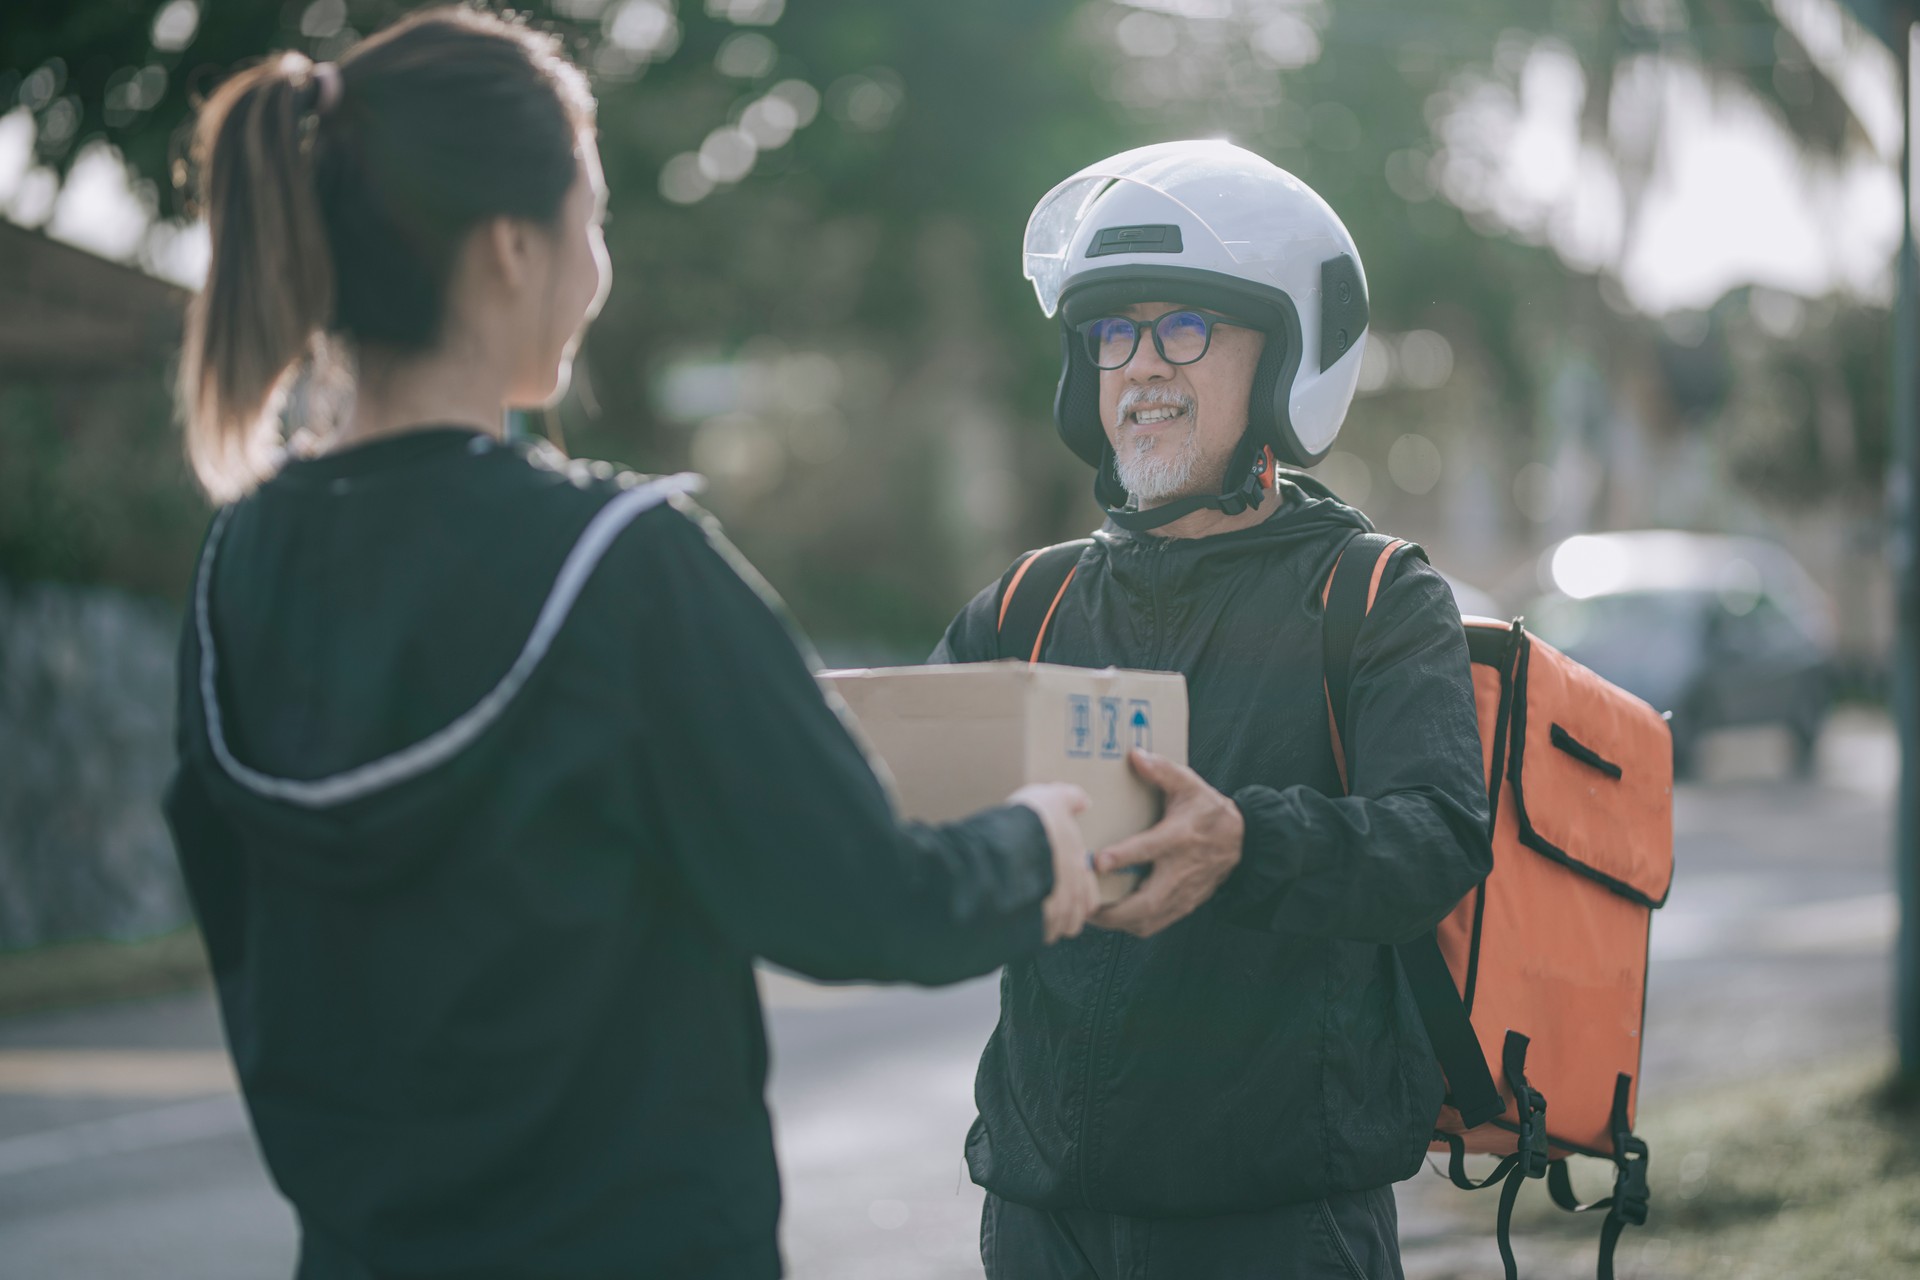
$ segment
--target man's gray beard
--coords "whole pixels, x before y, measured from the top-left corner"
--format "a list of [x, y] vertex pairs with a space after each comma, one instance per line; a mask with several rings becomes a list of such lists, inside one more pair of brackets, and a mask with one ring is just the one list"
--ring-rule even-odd
[[1121, 395], [1116, 407], [1116, 428], [1123, 432], [1129, 415], [1138, 409], [1161, 407], [1181, 409], [1186, 415], [1187, 433], [1177, 444], [1161, 437], [1122, 437], [1122, 448], [1116, 451], [1115, 466], [1118, 477], [1138, 508], [1184, 496], [1190, 491], [1200, 452], [1196, 405], [1191, 397], [1165, 387], [1146, 385], [1130, 387]]
[[1190, 490], [1199, 456], [1198, 431], [1190, 427], [1187, 436], [1175, 448], [1169, 441], [1148, 439], [1128, 441], [1124, 450], [1116, 454], [1115, 468], [1122, 485], [1133, 498], [1136, 505], [1143, 507], [1183, 496]]

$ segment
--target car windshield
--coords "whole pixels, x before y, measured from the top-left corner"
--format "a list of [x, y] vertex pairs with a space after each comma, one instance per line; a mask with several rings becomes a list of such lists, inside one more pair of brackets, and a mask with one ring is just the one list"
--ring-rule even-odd
[[1702, 642], [1708, 597], [1705, 593], [1672, 591], [1612, 593], [1588, 598], [1552, 597], [1537, 603], [1525, 618], [1528, 628], [1557, 648], [1602, 674], [1665, 665], [1680, 667], [1696, 653]]

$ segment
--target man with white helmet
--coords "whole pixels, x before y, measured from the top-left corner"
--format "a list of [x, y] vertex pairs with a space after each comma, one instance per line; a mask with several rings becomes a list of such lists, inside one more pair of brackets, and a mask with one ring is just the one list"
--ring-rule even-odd
[[1108, 522], [1089, 539], [1024, 556], [955, 618], [932, 661], [1028, 660], [1183, 671], [1189, 684], [1191, 769], [1137, 754], [1135, 768], [1167, 793], [1166, 821], [1100, 854], [1101, 869], [1145, 868], [1140, 888], [1093, 919], [1101, 928], [1005, 970], [999, 1023], [980, 1064], [967, 1160], [988, 1194], [980, 1245], [989, 1280], [1400, 1276], [1393, 1183], [1418, 1171], [1446, 1088], [1393, 948], [1430, 930], [1491, 867], [1480, 746], [1465, 637], [1446, 585], [1418, 553], [1388, 553], [1345, 674], [1347, 742], [1337, 744], [1323, 663], [1322, 594], [1342, 550], [1370, 524], [1301, 472], [1329, 450], [1352, 399], [1369, 317], [1359, 253], [1337, 215], [1300, 181], [1257, 156], [1222, 142], [1181, 142], [1132, 150], [1084, 170], [1046, 195], [1028, 223], [1025, 267], [1046, 313], [1061, 317], [1064, 362], [1054, 412], [1063, 441], [1091, 467]]

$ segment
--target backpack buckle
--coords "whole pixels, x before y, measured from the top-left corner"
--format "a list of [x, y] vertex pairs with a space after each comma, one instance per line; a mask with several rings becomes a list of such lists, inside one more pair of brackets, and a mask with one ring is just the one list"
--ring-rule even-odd
[[1647, 1167], [1648, 1145], [1639, 1137], [1628, 1137], [1623, 1146], [1624, 1153], [1616, 1177], [1610, 1215], [1629, 1225], [1644, 1225], [1648, 1215], [1650, 1198]]
[[1510, 1029], [1507, 1033], [1502, 1052], [1503, 1073], [1513, 1094], [1516, 1112], [1518, 1141], [1515, 1158], [1518, 1162], [1518, 1173], [1525, 1178], [1545, 1177], [1549, 1163], [1549, 1144], [1545, 1120], [1547, 1105], [1544, 1096], [1527, 1082], [1524, 1068], [1530, 1038]]
[[1540, 1092], [1523, 1084], [1525, 1096], [1523, 1102], [1517, 1096], [1516, 1103], [1520, 1112], [1518, 1152], [1523, 1178], [1537, 1178], [1545, 1176], [1549, 1163], [1549, 1146], [1546, 1122], [1546, 1101]]

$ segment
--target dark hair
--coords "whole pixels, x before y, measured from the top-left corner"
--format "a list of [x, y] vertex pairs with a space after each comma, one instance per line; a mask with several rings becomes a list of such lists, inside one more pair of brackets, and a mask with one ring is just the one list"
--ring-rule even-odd
[[438, 343], [450, 274], [466, 232], [492, 217], [554, 222], [578, 173], [577, 138], [592, 127], [594, 103], [584, 77], [564, 56], [556, 39], [513, 21], [470, 9], [447, 7], [420, 12], [359, 43], [328, 70], [293, 52], [274, 56], [230, 78], [206, 101], [195, 128], [191, 156], [211, 236], [211, 259], [204, 287], [190, 308], [178, 384], [190, 462], [208, 494], [223, 502], [244, 493], [273, 471], [270, 424], [288, 380], [322, 334], [337, 334], [359, 347], [415, 353]]

